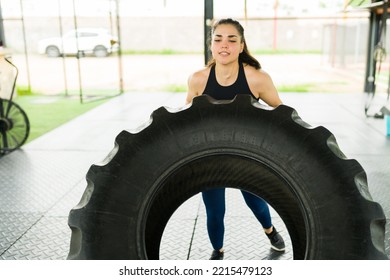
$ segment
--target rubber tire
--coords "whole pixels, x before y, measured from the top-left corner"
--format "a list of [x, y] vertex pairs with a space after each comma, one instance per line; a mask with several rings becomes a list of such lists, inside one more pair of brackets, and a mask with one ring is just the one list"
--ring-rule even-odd
[[46, 48], [46, 53], [47, 57], [53, 58], [58, 57], [61, 55], [60, 51], [58, 47], [53, 45], [51, 45]]
[[94, 56], [97, 57], [106, 57], [108, 56], [108, 52], [107, 48], [101, 45], [96, 46], [93, 50]]
[[366, 175], [360, 164], [355, 160], [347, 159], [340, 150], [333, 135], [323, 127], [314, 128], [302, 121], [294, 109], [282, 105], [271, 111], [249, 96], [239, 95], [232, 101], [216, 101], [207, 96], [195, 97], [191, 106], [174, 111], [162, 107], [154, 111], [149, 122], [135, 132], [123, 131], [117, 136], [115, 148], [100, 165], [92, 165], [87, 174], [88, 184], [79, 204], [70, 212], [68, 223], [72, 231], [70, 248], [68, 259], [158, 259], [161, 236], [170, 217], [181, 204], [199, 192], [221, 186], [243, 189], [264, 198], [279, 214], [286, 226], [292, 242], [294, 259], [387, 259], [384, 247], [385, 217], [381, 206], [373, 201], [368, 190]]

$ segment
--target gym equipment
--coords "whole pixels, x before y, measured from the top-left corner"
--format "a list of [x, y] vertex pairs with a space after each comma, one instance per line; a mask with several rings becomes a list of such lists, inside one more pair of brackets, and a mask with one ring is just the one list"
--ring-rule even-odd
[[294, 259], [387, 259], [384, 247], [384, 238], [386, 218], [380, 205], [372, 200], [367, 184], [366, 172], [356, 160], [348, 159], [340, 150], [333, 134], [323, 127], [312, 127], [301, 119], [293, 108], [283, 105], [271, 110], [248, 95], [238, 95], [232, 101], [217, 101], [206, 95], [194, 98], [191, 105], [175, 110], [162, 107], [153, 112], [149, 121], [135, 131], [122, 131], [116, 138], [114, 148], [102, 163], [91, 166], [87, 174], [87, 186], [79, 204], [70, 211], [68, 223], [72, 231], [70, 248], [68, 259], [158, 259], [160, 242], [165, 226], [176, 209], [189, 198], [202, 191], [222, 186], [241, 189], [252, 193], [266, 200], [280, 216], [286, 226], [291, 239]]
[[[13, 77], [11, 91], [9, 95], [9, 99], [0, 97], [0, 157], [20, 147], [24, 144], [28, 137], [30, 129], [30, 126], [28, 118], [26, 114], [22, 108], [14, 102], [12, 100], [14, 94], [18, 71], [17, 67], [13, 64], [5, 57], [0, 57], [0, 62], [2, 65], [1, 69], [11, 66], [11, 69], [6, 71]], [[3, 80], [10, 81], [5, 79], [1, 79], [0, 83], [0, 87], [4, 87]], [[6, 75], [1, 70], [0, 72], [2, 75]]]

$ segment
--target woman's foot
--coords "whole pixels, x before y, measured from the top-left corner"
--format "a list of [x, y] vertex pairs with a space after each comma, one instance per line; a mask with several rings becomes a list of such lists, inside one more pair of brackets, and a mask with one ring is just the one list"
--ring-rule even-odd
[[283, 239], [281, 236], [273, 226], [273, 229], [271, 233], [266, 233], [266, 234], [269, 239], [271, 243], [271, 248], [276, 251], [285, 251], [285, 244]]
[[224, 258], [224, 251], [222, 250], [213, 250], [211, 256], [209, 260], [223, 260]]

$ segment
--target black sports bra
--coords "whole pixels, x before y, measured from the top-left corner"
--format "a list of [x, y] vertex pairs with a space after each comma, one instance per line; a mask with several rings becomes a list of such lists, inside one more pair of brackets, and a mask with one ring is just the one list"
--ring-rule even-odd
[[239, 71], [237, 79], [232, 85], [228, 86], [222, 86], [217, 82], [216, 78], [215, 69], [215, 65], [211, 66], [210, 72], [206, 86], [206, 87], [203, 93], [208, 95], [218, 100], [230, 100], [234, 98], [238, 94], [248, 94], [258, 100], [251, 91], [247, 82], [244, 70], [243, 64], [239, 62]]

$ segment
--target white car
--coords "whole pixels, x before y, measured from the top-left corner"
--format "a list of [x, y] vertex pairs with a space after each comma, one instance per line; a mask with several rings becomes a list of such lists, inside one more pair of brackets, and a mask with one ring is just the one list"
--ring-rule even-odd
[[38, 45], [38, 52], [41, 54], [45, 54], [49, 57], [57, 57], [63, 55], [81, 55], [92, 54], [98, 57], [104, 57], [114, 52], [118, 51], [118, 38], [110, 34], [106, 29], [94, 28], [78, 28], [80, 29], [70, 31], [61, 37], [54, 37], [41, 40]]

